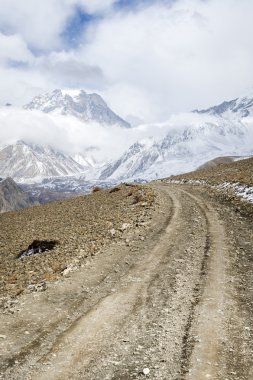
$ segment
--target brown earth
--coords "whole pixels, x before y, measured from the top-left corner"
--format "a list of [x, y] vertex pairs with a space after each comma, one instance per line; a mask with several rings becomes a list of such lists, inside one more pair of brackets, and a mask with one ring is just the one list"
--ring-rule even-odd
[[[133, 188], [125, 187], [113, 193], [99, 191], [88, 198], [69, 201], [56, 205], [54, 219], [36, 219], [40, 231], [45, 231], [37, 238], [63, 239], [66, 233], [50, 234], [50, 225], [56, 218], [58, 227], [62, 228], [62, 219], [69, 219], [69, 228], [75, 235], [74, 242], [83, 231], [74, 228], [73, 217], [66, 218], [63, 210], [71, 215], [72, 206], [76, 205], [75, 213], [80, 212], [74, 223], [83, 216], [85, 207], [80, 210], [83, 201], [102, 217], [98, 230], [106, 230], [110, 237], [94, 256], [82, 257], [81, 264], [72, 272], [66, 273], [56, 281], [46, 282], [46, 287], [29, 293], [25, 292], [12, 300], [12, 305], [3, 308], [0, 318], [1, 378], [11, 380], [24, 379], [38, 380], [50, 379], [125, 380], [147, 378], [151, 379], [180, 380], [184, 379], [249, 380], [253, 379], [253, 287], [252, 283], [253, 267], [253, 235], [252, 218], [246, 210], [242, 213], [226, 200], [204, 187], [197, 187], [155, 184], [151, 187]], [[29, 215], [49, 215], [50, 205], [11, 214], [1, 214], [1, 230], [6, 225], [5, 232], [11, 236], [10, 230], [19, 226], [25, 212]], [[57, 260], [66, 255], [66, 264], [73, 253], [78, 257], [81, 247], [75, 246], [71, 255], [67, 249], [61, 254], [69, 239], [56, 248]], [[41, 268], [51, 252], [24, 259], [19, 265], [33, 261], [36, 268]], [[25, 248], [34, 236], [28, 234], [17, 250]], [[110, 236], [111, 224], [105, 228], [108, 217], [114, 227], [116, 237]], [[94, 241], [94, 235], [100, 241], [93, 223], [89, 235]], [[131, 224], [123, 232], [119, 230], [125, 222]], [[10, 263], [14, 263], [14, 251], [9, 251]], [[115, 197], [111, 207], [108, 200], [110, 196]], [[138, 191], [135, 195], [127, 195], [133, 191]]]
[[[149, 221], [149, 214], [154, 198], [152, 191], [142, 186], [123, 186], [114, 191], [110, 190], [99, 191], [87, 196], [78, 197], [65, 201], [41, 206], [37, 206], [0, 215], [0, 244], [1, 266], [0, 270], [1, 278], [0, 295], [16, 295], [26, 290], [28, 286], [36, 285], [42, 281], [49, 281], [58, 278], [64, 270], [72, 266], [79, 267], [89, 258], [95, 255], [102, 249], [106, 247], [113, 241], [124, 238], [124, 230], [134, 226], [140, 235], [145, 223]], [[35, 255], [29, 258], [17, 259], [20, 252], [26, 249], [35, 240], [51, 240], [59, 242], [52, 251]]]

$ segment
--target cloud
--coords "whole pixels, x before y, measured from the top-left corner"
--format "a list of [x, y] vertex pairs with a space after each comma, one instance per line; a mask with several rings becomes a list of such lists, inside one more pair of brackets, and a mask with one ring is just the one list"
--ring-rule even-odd
[[[96, 159], [101, 160], [115, 159], [125, 150], [138, 139], [146, 138], [150, 134], [152, 127], [148, 126], [143, 126], [133, 129], [129, 129], [116, 126], [102, 126], [96, 123], [84, 123], [73, 117], [47, 114], [39, 111], [29, 111], [18, 108], [8, 107], [2, 107], [0, 110], [0, 115], [1, 133], [0, 146], [6, 145], [14, 143], [18, 140], [22, 140], [32, 143], [52, 146], [58, 150], [61, 150], [70, 154], [83, 153], [92, 146], [97, 148], [95, 153]], [[157, 134], [159, 134], [159, 128], [157, 128]]]
[[71, 10], [68, 5], [62, 6], [65, 3], [59, 0], [54, 1], [46, 0], [40, 1], [28, 0], [24, 1], [12, 0], [1, 0], [0, 15], [0, 30], [5, 34], [20, 34], [30, 47], [35, 50], [58, 48], [60, 45], [59, 33], [62, 29]]
[[[150, 120], [163, 119], [167, 118], [170, 113], [194, 108], [207, 106], [225, 99], [238, 96], [245, 87], [252, 84], [251, 66], [253, 62], [252, 38], [253, 26], [251, 20], [251, 15], [253, 11], [253, 2], [245, 0], [241, 2], [233, 0], [217, 1], [184, 0], [175, 2], [172, 6], [156, 4], [131, 13], [118, 12], [105, 19], [98, 25], [88, 46], [84, 47], [83, 55], [90, 64], [99, 63], [111, 86], [104, 95], [109, 97], [110, 103], [116, 105], [116, 110], [123, 115], [132, 111], [128, 106], [128, 96], [118, 102], [118, 93], [111, 88], [128, 88], [127, 93], [136, 93], [143, 94], [142, 99], [136, 98], [134, 109], [138, 111], [139, 115]], [[145, 109], [141, 105], [148, 99]], [[130, 103], [134, 104], [134, 99], [130, 99]]]
[[65, 51], [51, 53], [50, 55], [41, 57], [36, 60], [36, 69], [48, 78], [52, 82], [57, 84], [61, 87], [70, 87], [99, 88], [103, 86], [104, 78], [103, 73], [99, 66], [91, 65], [87, 64], [81, 59], [72, 51], [68, 53]]
[[[147, 121], [166, 120], [171, 113], [205, 107], [239, 96], [247, 86], [252, 86], [253, 47], [252, 42], [253, 26], [252, 22], [253, 4], [252, 0], [179, 0], [175, 1], [163, 0], [152, 1], [80, 0], [44, 0], [40, 2], [32, 0], [2, 0], [0, 10], [0, 65], [1, 83], [0, 102], [12, 101], [16, 104], [26, 104], [28, 95], [53, 89], [55, 87], [85, 87], [85, 89], [100, 92], [111, 107], [123, 117], [129, 114], [138, 116]], [[83, 17], [77, 18], [81, 24], [74, 30], [69, 30], [77, 12], [84, 12]], [[71, 39], [76, 32], [77, 37], [70, 47]], [[85, 14], [95, 16], [88, 18]]]
[[0, 34], [0, 62], [3, 64], [8, 64], [8, 62], [18, 62], [27, 63], [32, 61], [33, 57], [33, 56], [27, 47], [27, 46], [24, 40], [22, 40], [21, 36], [17, 35], [15, 35], [7, 36], [1, 33]]
[[64, 42], [61, 39], [62, 33], [69, 20], [78, 9], [91, 13], [106, 11], [114, 2], [113, 0], [45, 0], [41, 1], [27, 0], [23, 1], [17, 0], [1, 0], [0, 15], [0, 31], [6, 34], [20, 34], [30, 47], [36, 51], [58, 49], [62, 47]]

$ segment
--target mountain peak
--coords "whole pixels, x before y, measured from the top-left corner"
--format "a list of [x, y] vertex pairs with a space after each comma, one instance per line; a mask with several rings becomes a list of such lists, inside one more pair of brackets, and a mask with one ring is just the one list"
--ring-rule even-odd
[[230, 100], [231, 101], [225, 101], [220, 104], [214, 106], [207, 109], [199, 110], [194, 110], [193, 112], [201, 114], [208, 114], [218, 116], [222, 116], [230, 118], [233, 117], [242, 118], [246, 117], [251, 116], [253, 115], [253, 89], [246, 94], [238, 98]]
[[70, 116], [73, 116], [85, 122], [93, 121], [101, 124], [110, 125], [118, 125], [125, 128], [131, 127], [131, 125], [116, 114], [111, 110], [101, 96], [95, 93], [88, 94], [83, 90], [78, 91], [76, 90], [68, 90], [55, 89], [52, 92], [36, 96], [32, 101], [24, 106], [24, 109], [29, 110], [38, 110], [47, 113], [53, 113]]
[[31, 143], [28, 143], [20, 140], [15, 143], [0, 148], [0, 176], [5, 177], [10, 176], [16, 180], [21, 181], [25, 179], [49, 177], [52, 176], [60, 176], [78, 174], [84, 170], [83, 166], [74, 160], [71, 156], [55, 150], [48, 146], [42, 146]]

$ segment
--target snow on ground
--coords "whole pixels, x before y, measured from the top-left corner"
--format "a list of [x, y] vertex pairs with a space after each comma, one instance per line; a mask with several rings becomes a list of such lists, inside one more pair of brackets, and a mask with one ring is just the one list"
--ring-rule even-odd
[[238, 196], [243, 198], [247, 201], [251, 203], [253, 203], [253, 186], [243, 185], [239, 183], [234, 183], [226, 182], [216, 185], [212, 185], [205, 180], [194, 180], [183, 179], [179, 180], [166, 180], [162, 182], [181, 185], [183, 184], [196, 185], [205, 185], [215, 189], [220, 189], [218, 190], [226, 189], [231, 190]]

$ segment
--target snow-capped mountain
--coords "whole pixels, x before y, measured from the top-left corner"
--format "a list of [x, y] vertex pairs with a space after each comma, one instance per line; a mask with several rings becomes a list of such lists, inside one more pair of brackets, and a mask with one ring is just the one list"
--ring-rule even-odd
[[[64, 182], [68, 183], [67, 193], [72, 186], [81, 190], [91, 187], [90, 183], [100, 181], [104, 183], [138, 179], [149, 180], [189, 171], [195, 169], [207, 161], [219, 156], [244, 156], [253, 154], [253, 117], [253, 97], [247, 96], [205, 110], [171, 116], [166, 123], [154, 125], [143, 125], [130, 128], [106, 128], [93, 124], [88, 128], [83, 128], [83, 124], [73, 118], [78, 101], [76, 99], [91, 97], [83, 92], [71, 97], [58, 90], [50, 95], [36, 98], [21, 114], [29, 125], [37, 125], [40, 130], [44, 128], [44, 122], [50, 121], [48, 130], [50, 134], [50, 127], [55, 128], [53, 121], [57, 121], [55, 131], [69, 131], [68, 137], [64, 144], [55, 142], [54, 148], [32, 144], [22, 141], [11, 145], [0, 147], [0, 177], [6, 177], [10, 176], [20, 183], [37, 182], [41, 179], [42, 187], [66, 189]], [[70, 114], [72, 118], [54, 117], [56, 112]], [[115, 155], [113, 142], [120, 142], [124, 142]], [[50, 114], [30, 113], [29, 109], [37, 109]], [[6, 115], [13, 115], [4, 111], [2, 114], [3, 126], [6, 122]], [[78, 134], [77, 138], [73, 139], [72, 132]], [[39, 122], [30, 115], [39, 117]], [[33, 135], [32, 142], [38, 137]], [[63, 127], [63, 118], [67, 124]], [[67, 151], [60, 148], [66, 146]], [[70, 141], [69, 147], [65, 144]], [[43, 120], [43, 128], [40, 125]]]
[[102, 171], [99, 178], [100, 180], [111, 179], [119, 179], [139, 177], [162, 156], [162, 153], [159, 144], [155, 142], [152, 138], [133, 144], [116, 162], [109, 163], [107, 167]]
[[117, 160], [109, 164], [101, 173], [100, 179], [107, 180], [121, 180], [138, 178], [149, 179], [153, 179], [187, 171], [196, 169], [200, 165], [208, 160], [221, 155], [236, 155], [240, 154], [244, 155], [253, 153], [253, 130], [244, 125], [240, 122], [235, 122], [229, 121], [219, 116], [200, 115], [188, 114], [188, 123], [169, 128], [166, 136], [158, 140], [151, 138], [138, 142], [133, 145]]
[[202, 110], [197, 110], [193, 111], [196, 112], [200, 114], [204, 114], [217, 115], [228, 118], [233, 118], [235, 117], [240, 118], [244, 118], [249, 116], [253, 116], [253, 92], [252, 94], [231, 100], [232, 101], [225, 101], [218, 105]]
[[89, 94], [82, 90], [76, 93], [69, 93], [58, 89], [43, 95], [36, 96], [31, 102], [24, 106], [24, 109], [29, 110], [38, 110], [47, 113], [52, 113], [76, 117], [81, 120], [87, 122], [92, 121], [106, 125], [118, 125], [125, 128], [130, 128], [131, 126], [128, 122], [122, 119], [111, 110], [101, 96], [95, 93]]
[[33, 144], [29, 144], [23, 141], [18, 141], [17, 143], [5, 146], [0, 148], [0, 176], [5, 177], [11, 177], [18, 181], [23, 181], [29, 179], [54, 176], [61, 176], [80, 173], [84, 171], [84, 166], [75, 161], [73, 158], [50, 147], [41, 146]]

